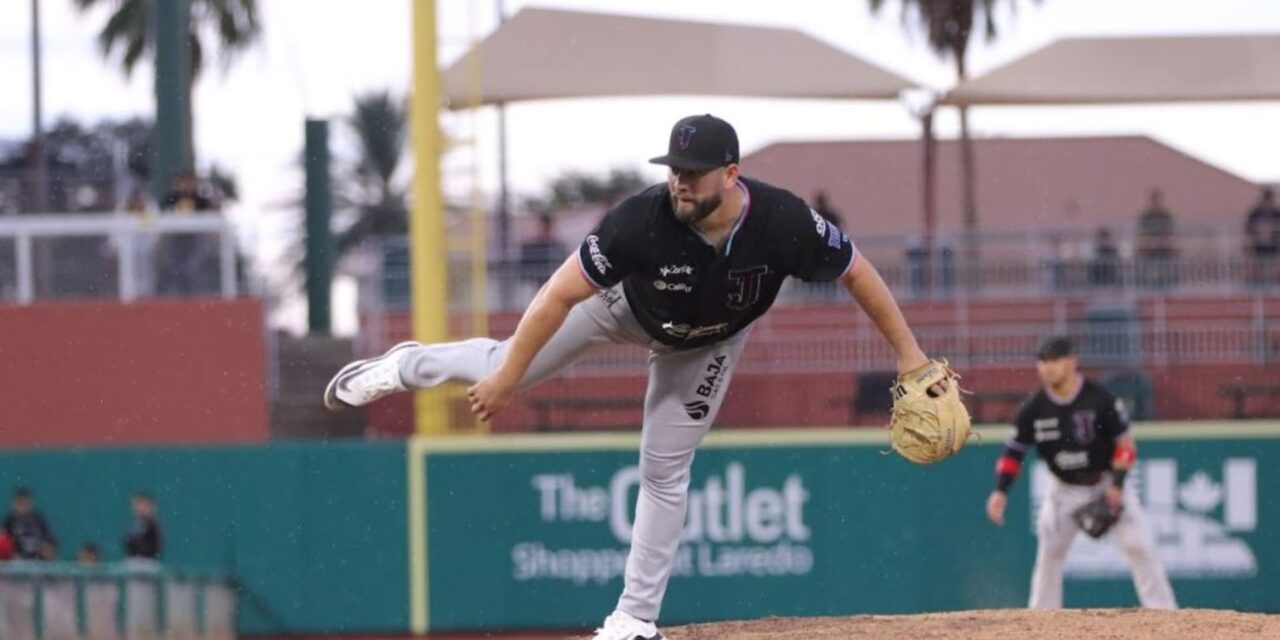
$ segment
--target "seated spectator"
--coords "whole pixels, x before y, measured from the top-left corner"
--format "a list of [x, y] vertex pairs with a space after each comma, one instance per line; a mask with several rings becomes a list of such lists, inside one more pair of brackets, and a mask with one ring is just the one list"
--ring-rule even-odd
[[13, 540], [7, 532], [0, 531], [0, 561], [5, 561], [10, 560], [16, 557], [16, 546]]
[[1276, 275], [1277, 261], [1280, 256], [1280, 207], [1277, 207], [1274, 190], [1268, 187], [1263, 189], [1258, 202], [1248, 215], [1246, 222], [1246, 240], [1250, 258], [1249, 278], [1251, 282], [1258, 283], [1271, 281]]
[[59, 547], [56, 538], [50, 537], [42, 542], [40, 548], [39, 559], [46, 561], [57, 561], [59, 556]]
[[94, 542], [86, 542], [81, 547], [77, 556], [77, 562], [82, 566], [94, 566], [99, 564], [101, 560], [99, 548]]
[[1150, 190], [1148, 205], [1139, 218], [1137, 229], [1137, 240], [1136, 255], [1138, 259], [1138, 274], [1140, 282], [1147, 285], [1166, 286], [1175, 283], [1172, 260], [1176, 255], [1174, 217], [1165, 204], [1162, 191], [1157, 188]]
[[1113, 285], [1118, 282], [1118, 271], [1120, 260], [1119, 250], [1112, 236], [1109, 228], [1103, 227], [1096, 232], [1094, 243], [1092, 260], [1089, 270], [1089, 277], [1090, 283], [1096, 286]]
[[16, 548], [16, 554], [18, 558], [38, 560], [44, 556], [46, 543], [55, 543], [53, 535], [43, 515], [35, 508], [34, 497], [28, 488], [18, 486], [13, 493], [11, 510], [4, 520], [1, 527], [13, 542]]
[[519, 252], [520, 280], [540, 287], [564, 261], [569, 254], [569, 249], [556, 236], [554, 230], [554, 219], [549, 213], [539, 216], [537, 235], [527, 240], [521, 244]]
[[132, 499], [133, 523], [123, 540], [124, 551], [127, 558], [138, 558], [158, 560], [162, 550], [162, 536], [156, 516], [156, 511], [153, 499], [147, 493], [137, 492]]

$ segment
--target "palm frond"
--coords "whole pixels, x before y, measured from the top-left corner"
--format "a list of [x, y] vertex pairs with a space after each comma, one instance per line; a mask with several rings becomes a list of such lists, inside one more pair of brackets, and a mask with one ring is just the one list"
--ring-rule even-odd
[[196, 26], [193, 24], [188, 35], [188, 47], [190, 79], [194, 81], [199, 78], [204, 67], [205, 55], [205, 47]]
[[[226, 66], [240, 53], [254, 45], [261, 38], [262, 30], [258, 0], [190, 0], [191, 68], [193, 79], [204, 66], [205, 53], [211, 51], [200, 34], [211, 33], [215, 38], [218, 54]], [[108, 4], [114, 8], [97, 36], [99, 48], [104, 58], [110, 58], [117, 50], [122, 51], [121, 67], [128, 78], [138, 62], [153, 52], [152, 22], [153, 0], [72, 0], [77, 9], [83, 12]]]
[[217, 44], [219, 61], [225, 71], [236, 58], [260, 39], [262, 31], [257, 0], [193, 0], [193, 27], [208, 36]]
[[356, 136], [360, 151], [355, 171], [362, 177], [371, 180], [377, 185], [389, 185], [398, 168], [407, 142], [407, 128], [406, 115], [400, 101], [393, 98], [389, 92], [383, 91], [357, 96], [354, 111], [347, 121], [349, 128]]
[[212, 21], [216, 22], [220, 46], [228, 53], [237, 52], [252, 44], [261, 34], [261, 26], [258, 16], [257, 4], [255, 0], [204, 0], [210, 5], [213, 14]]
[[[994, 14], [995, 4], [995, 0], [982, 0], [983, 12], [985, 19], [985, 36], [988, 41], [993, 41], [997, 35], [997, 27]], [[1016, 13], [1017, 2], [1008, 2]]]
[[[985, 38], [989, 41], [994, 39], [998, 33], [995, 9], [1000, 0], [901, 0], [901, 19], [904, 26], [913, 29], [917, 28], [924, 32], [930, 47], [939, 56], [953, 58], [962, 57], [968, 47], [975, 26], [980, 19]], [[867, 0], [873, 13], [878, 13], [886, 4], [885, 0]], [[1018, 0], [1007, 0], [1008, 4], [1016, 9]]]
[[131, 76], [132, 71], [136, 65], [147, 52], [150, 48], [145, 38], [129, 38], [127, 46], [122, 61], [123, 68], [127, 77]]
[[100, 51], [105, 58], [109, 58], [118, 47], [124, 51], [121, 61], [126, 77], [130, 77], [134, 67], [138, 61], [150, 48], [151, 44], [147, 35], [149, 31], [149, 8], [144, 0], [127, 0], [118, 4], [116, 9], [108, 18], [97, 38]]

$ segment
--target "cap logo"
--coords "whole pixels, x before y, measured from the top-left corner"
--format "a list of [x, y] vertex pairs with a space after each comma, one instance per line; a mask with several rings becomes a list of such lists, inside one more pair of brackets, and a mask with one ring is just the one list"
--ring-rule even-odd
[[680, 127], [677, 133], [677, 144], [681, 150], [687, 150], [691, 141], [692, 137], [696, 131], [696, 126], [686, 124]]

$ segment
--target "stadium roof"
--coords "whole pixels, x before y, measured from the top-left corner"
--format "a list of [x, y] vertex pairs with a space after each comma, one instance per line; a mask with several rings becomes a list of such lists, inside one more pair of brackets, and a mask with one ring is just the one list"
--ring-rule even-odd
[[449, 108], [529, 100], [613, 96], [664, 95], [714, 95], [783, 98], [896, 99], [899, 93], [916, 85], [912, 81], [795, 30], [543, 9], [523, 9], [450, 66], [442, 75]]
[[1280, 35], [1227, 35], [1213, 36], [1090, 38], [1060, 40], [960, 85], [946, 95], [943, 103], [988, 105], [1148, 103], [1280, 100]]
[[[1257, 201], [1258, 185], [1145, 136], [1103, 136], [1099, 137], [985, 138], [974, 140], [981, 230], [986, 233], [1030, 231], [1043, 228], [1089, 230], [1106, 225], [1117, 231], [1132, 230], [1152, 188], [1160, 188], [1179, 225], [1218, 224], [1230, 231], [1243, 229], [1245, 213]], [[870, 235], [911, 234], [921, 232], [921, 167], [923, 150], [918, 140], [887, 140], [779, 142], [743, 157], [743, 173], [786, 187], [808, 199], [820, 190], [826, 191], [834, 208], [843, 214], [847, 230], [855, 239]], [[938, 142], [938, 230], [944, 233], [959, 233], [963, 225], [958, 143], [952, 139]]]

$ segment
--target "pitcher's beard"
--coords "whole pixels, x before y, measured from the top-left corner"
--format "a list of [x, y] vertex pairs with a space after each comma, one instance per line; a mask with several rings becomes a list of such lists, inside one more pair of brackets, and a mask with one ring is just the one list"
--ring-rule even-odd
[[718, 193], [703, 201], [694, 203], [691, 208], [674, 195], [671, 196], [673, 209], [678, 220], [688, 225], [694, 225], [707, 217], [719, 207], [724, 198]]

